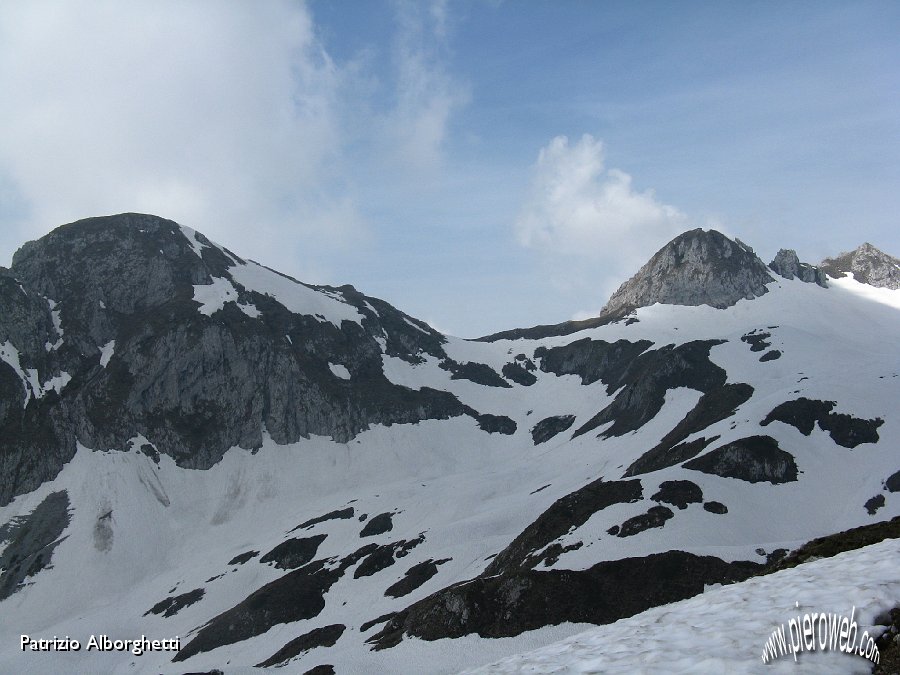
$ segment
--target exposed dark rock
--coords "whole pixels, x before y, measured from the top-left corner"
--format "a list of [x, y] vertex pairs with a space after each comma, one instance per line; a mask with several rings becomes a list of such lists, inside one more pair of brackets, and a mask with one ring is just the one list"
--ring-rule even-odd
[[835, 278], [841, 278], [851, 273], [856, 281], [878, 287], [893, 289], [900, 289], [900, 260], [881, 251], [867, 242], [849, 253], [843, 253], [835, 258], [826, 258], [819, 266], [822, 271]]
[[535, 340], [555, 336], [566, 336], [584, 330], [618, 322], [626, 318], [628, 313], [624, 312], [608, 312], [598, 317], [576, 321], [566, 321], [558, 324], [542, 325], [526, 328], [508, 330], [477, 338], [476, 341], [487, 342], [494, 342], [500, 340], [530, 339]]
[[516, 422], [507, 416], [488, 414], [477, 415], [478, 427], [489, 433], [498, 433], [506, 435], [510, 435], [514, 434], [517, 428]]
[[682, 305], [709, 305], [720, 309], [732, 306], [742, 299], [752, 299], [767, 293], [766, 285], [774, 280], [765, 265], [750, 248], [738, 241], [733, 241], [714, 230], [695, 229], [680, 235], [664, 246], [630, 279], [617, 290], [603, 309], [603, 314], [629, 311], [656, 303]]
[[271, 550], [260, 559], [261, 563], [274, 562], [277, 569], [294, 569], [310, 562], [315, 556], [319, 546], [325, 539], [327, 535], [321, 534], [306, 538], [294, 538], [286, 540]]
[[139, 447], [140, 452], [151, 459], [154, 463], [159, 464], [160, 462], [160, 454], [151, 444], [145, 443]]
[[161, 615], [164, 617], [169, 617], [173, 616], [183, 609], [201, 600], [205, 593], [204, 589], [199, 588], [180, 595], [166, 598], [156, 604], [145, 613], [144, 616], [151, 614]]
[[322, 664], [315, 667], [304, 672], [302, 675], [335, 675], [335, 670], [333, 665], [329, 664]]
[[669, 480], [661, 483], [658, 492], [651, 497], [652, 500], [670, 504], [676, 506], [680, 509], [685, 509], [689, 503], [699, 503], [703, 501], [703, 496], [701, 488], [691, 481], [685, 480]]
[[605, 481], [601, 478], [557, 500], [492, 560], [483, 574], [489, 576], [520, 568], [531, 569], [545, 558], [536, 553], [561, 536], [585, 523], [593, 514], [614, 504], [638, 501], [642, 496], [641, 482], [636, 479], [625, 481]]
[[875, 443], [880, 439], [877, 430], [884, 422], [882, 418], [868, 419], [855, 418], [847, 414], [830, 412], [837, 404], [833, 401], [812, 400], [802, 397], [792, 401], [788, 401], [777, 406], [766, 416], [760, 425], [765, 426], [774, 421], [779, 421], [793, 426], [806, 436], [810, 435], [816, 421], [822, 430], [827, 431], [835, 443], [843, 447], [853, 448], [862, 443]]
[[623, 537], [634, 536], [648, 529], [653, 528], [663, 527], [666, 521], [672, 518], [674, 514], [671, 509], [661, 506], [653, 506], [646, 513], [627, 519], [621, 526], [619, 531], [616, 536]]
[[760, 357], [759, 360], [761, 362], [765, 362], [779, 359], [783, 353], [779, 350], [770, 350]]
[[227, 564], [232, 565], [243, 564], [253, 558], [259, 555], [259, 551], [252, 550], [237, 555], [230, 560]]
[[334, 624], [314, 629], [292, 640], [286, 644], [268, 659], [256, 665], [256, 667], [270, 667], [285, 663], [295, 657], [318, 647], [330, 647], [334, 645], [344, 632], [346, 627], [342, 624]]
[[388, 512], [377, 515], [371, 518], [362, 529], [359, 536], [364, 537], [373, 536], [385, 533], [391, 531], [393, 528], [392, 518], [393, 514]]
[[404, 577], [389, 587], [383, 595], [396, 598], [407, 595], [418, 588], [438, 573], [438, 566], [447, 562], [451, 559], [434, 560], [430, 559], [412, 566], [411, 568], [406, 571]]
[[787, 279], [792, 279], [797, 278], [806, 283], [815, 283], [823, 287], [827, 287], [825, 274], [818, 268], [807, 263], [801, 263], [795, 251], [791, 249], [780, 249], [771, 263], [769, 263], [769, 268], [781, 276]]
[[900, 470], [889, 476], [885, 482], [885, 486], [888, 491], [893, 493], [900, 492]]
[[385, 622], [392, 618], [396, 615], [396, 612], [391, 612], [380, 616], [374, 619], [365, 622], [359, 627], [360, 632], [364, 632], [368, 630], [374, 626]]
[[779, 448], [776, 440], [768, 436], [751, 436], [724, 445], [687, 462], [683, 466], [687, 468], [725, 477], [735, 478], [753, 483], [766, 481], [774, 484], [797, 481], [797, 467], [793, 456]]
[[529, 564], [533, 559], [536, 565], [542, 562], [545, 566], [549, 567], [556, 564], [561, 556], [568, 552], [581, 549], [583, 546], [583, 542], [579, 541], [565, 546], [557, 542], [552, 543], [542, 552], [529, 559]]
[[671, 345], [643, 353], [630, 362], [615, 383], [608, 386], [609, 391], [624, 385], [611, 403], [576, 431], [573, 438], [607, 423], [613, 423], [601, 434], [605, 438], [622, 435], [640, 428], [654, 417], [663, 408], [666, 390], [679, 387], [687, 387], [706, 393], [721, 388], [726, 382], [726, 372], [709, 359], [709, 349], [723, 341], [711, 340], [689, 342], [676, 347]]
[[556, 375], [578, 375], [585, 386], [601, 380], [606, 385], [609, 394], [616, 389], [630, 363], [654, 343], [646, 340], [635, 342], [620, 340], [612, 343], [584, 338], [563, 346], [550, 348], [540, 347], [535, 350], [535, 358], [540, 358], [540, 369], [544, 372], [552, 373]]
[[369, 553], [365, 557], [354, 572], [354, 578], [360, 578], [364, 576], [370, 576], [394, 564], [398, 558], [405, 557], [414, 548], [425, 541], [424, 533], [415, 540], [402, 540], [377, 547]]
[[175, 662], [182, 661], [199, 653], [210, 651], [223, 645], [235, 643], [265, 632], [274, 625], [313, 618], [323, 611], [325, 604], [324, 595], [342, 575], [347, 566], [330, 569], [321, 564], [311, 563], [306, 566], [292, 571], [254, 591], [246, 599], [207, 622], [197, 633], [193, 640], [184, 645], [174, 658]]
[[559, 570], [541, 571], [520, 569], [514, 572], [492, 576], [483, 576], [448, 587], [415, 603], [392, 618], [383, 629], [367, 641], [377, 650], [398, 645], [405, 635], [430, 640], [474, 634], [492, 638], [515, 636], [525, 631], [566, 622], [609, 623], [655, 606], [687, 598], [702, 592], [705, 585], [743, 580], [762, 567], [750, 562], [728, 563], [713, 557], [702, 557], [679, 551], [669, 551], [644, 557], [602, 562], [584, 571]]
[[812, 540], [794, 551], [767, 570], [766, 573], [794, 567], [811, 560], [831, 557], [847, 551], [854, 550], [878, 543], [886, 539], [900, 538], [900, 515], [890, 520], [859, 527]]
[[558, 434], [570, 428], [576, 419], [575, 415], [558, 415], [546, 418], [537, 423], [531, 430], [531, 434], [535, 445], [545, 442], [549, 440]]
[[[511, 362], [504, 365], [501, 372], [505, 378], [524, 386], [531, 386], [537, 381], [537, 377], [525, 367], [517, 362]], [[533, 369], [535, 365], [529, 361]]]
[[439, 363], [439, 367], [452, 373], [451, 379], [465, 379], [486, 386], [508, 388], [512, 386], [489, 366], [485, 364], [474, 362], [460, 363], [448, 358]]
[[739, 406], [749, 400], [754, 390], [750, 385], [742, 383], [732, 383], [713, 388], [702, 396], [694, 407], [672, 430], [663, 437], [659, 444], [639, 458], [628, 469], [624, 475], [630, 476], [649, 472], [677, 464], [696, 455], [717, 437], [713, 437], [708, 441], [702, 438], [687, 444], [677, 445], [689, 436], [733, 415]]
[[67, 491], [52, 492], [28, 515], [16, 518], [0, 527], [0, 544], [8, 542], [0, 555], [0, 600], [7, 598], [19, 588], [26, 578], [36, 575], [40, 570], [50, 566], [54, 549], [62, 541], [61, 536], [70, 523], [69, 502]]
[[646, 453], [629, 466], [624, 476], [628, 477], [647, 473], [678, 464], [699, 454], [709, 445], [718, 439], [719, 435], [708, 438], [702, 437], [692, 441], [678, 444], [667, 449], [662, 443]]
[[614, 525], [607, 530], [607, 533], [613, 536], [619, 535], [618, 534], [620, 530], [621, 529], [619, 525]]
[[753, 352], [763, 351], [772, 345], [768, 340], [771, 336], [771, 333], [760, 331], [758, 333], [756, 329], [740, 337], [742, 341], [750, 345], [750, 350]]
[[349, 519], [354, 517], [354, 507], [346, 507], [348, 508], [333, 511], [318, 517], [313, 518], [302, 523], [291, 530], [292, 532], [298, 529], [310, 529], [317, 524], [331, 520], [338, 519]]
[[[345, 442], [375, 424], [399, 424], [476, 414], [448, 392], [425, 388], [415, 390], [391, 383], [382, 372], [382, 351], [412, 363], [422, 362], [424, 353], [445, 360], [443, 336], [378, 299], [364, 296], [348, 285], [339, 288], [307, 286], [292, 280], [304, 292], [322, 292], [357, 309], [361, 319], [336, 325], [313, 316], [294, 314], [272, 297], [243, 287], [231, 273], [243, 260], [197, 235], [202, 254], [174, 222], [142, 214], [124, 214], [67, 224], [18, 250], [8, 275], [0, 275], [0, 344], [8, 338], [19, 352], [23, 368], [35, 368], [42, 383], [64, 372], [72, 378], [60, 392], [50, 391], [24, 405], [26, 390], [10, 367], [0, 362], [0, 505], [54, 477], [74, 455], [77, 441], [89, 448], [127, 448], [129, 440], [141, 433], [159, 453], [169, 455], [182, 467], [204, 469], [216, 464], [228, 448], [258, 449], [264, 428], [276, 443], [292, 443], [314, 434]], [[215, 277], [233, 285], [235, 298], [210, 316], [199, 313], [193, 286], [209, 285]], [[99, 365], [100, 347], [115, 339], [115, 355], [105, 368]], [[327, 363], [343, 363], [353, 375], [349, 381], [334, 377]], [[46, 297], [54, 299], [64, 332], [61, 342]], [[260, 314], [253, 319], [238, 308], [253, 305]], [[510, 384], [493, 372], [504, 387]]]
[[703, 504], [703, 508], [708, 512], [721, 515], [728, 512], [727, 506], [717, 501], [708, 501]]
[[864, 507], [869, 515], [873, 515], [881, 508], [885, 505], [885, 498], [883, 494], [878, 494], [865, 502]]

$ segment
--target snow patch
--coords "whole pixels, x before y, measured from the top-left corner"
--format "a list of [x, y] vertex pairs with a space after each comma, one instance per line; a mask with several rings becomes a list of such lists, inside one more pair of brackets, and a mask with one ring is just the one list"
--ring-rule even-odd
[[212, 283], [207, 285], [194, 285], [194, 301], [200, 303], [199, 312], [208, 316], [210, 316], [217, 311], [221, 310], [226, 302], [237, 301], [238, 295], [237, 291], [228, 279], [221, 277], [212, 277]]
[[249, 262], [229, 269], [232, 279], [245, 288], [272, 297], [290, 311], [297, 314], [314, 316], [323, 321], [329, 321], [339, 328], [344, 320], [361, 323], [363, 317], [355, 307], [345, 302], [339, 293], [314, 288], [276, 273], [256, 263]]
[[340, 378], [345, 380], [349, 380], [351, 376], [348, 370], [343, 364], [338, 364], [328, 363], [329, 368], [334, 375]]
[[115, 344], [115, 340], [111, 340], [100, 348], [101, 353], [100, 358], [100, 365], [105, 368], [109, 362], [114, 353]]

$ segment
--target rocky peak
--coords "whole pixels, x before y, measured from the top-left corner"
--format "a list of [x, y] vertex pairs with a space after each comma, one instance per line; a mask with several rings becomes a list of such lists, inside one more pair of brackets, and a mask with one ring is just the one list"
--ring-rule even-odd
[[819, 266], [823, 272], [834, 278], [841, 278], [851, 273], [856, 281], [878, 287], [893, 289], [900, 289], [900, 259], [894, 257], [883, 252], [871, 244], [866, 242], [853, 251], [843, 253], [834, 258], [826, 258]]
[[742, 299], [751, 299], [767, 293], [766, 284], [774, 281], [766, 267], [750, 247], [739, 241], [734, 241], [715, 230], [696, 229], [681, 234], [663, 247], [630, 279], [615, 292], [603, 310], [604, 314], [626, 312], [656, 303], [697, 306], [704, 304], [719, 308], [732, 306]]
[[780, 249], [771, 263], [769, 263], [769, 268], [781, 276], [787, 279], [792, 279], [797, 278], [804, 282], [811, 283], [815, 283], [823, 287], [827, 287], [825, 274], [817, 267], [809, 264], [800, 262], [796, 252], [792, 249]]

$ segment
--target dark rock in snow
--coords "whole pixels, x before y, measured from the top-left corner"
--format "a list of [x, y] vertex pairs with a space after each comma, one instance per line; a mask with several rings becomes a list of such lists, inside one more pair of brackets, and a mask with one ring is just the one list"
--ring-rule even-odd
[[683, 467], [725, 477], [735, 478], [753, 483], [766, 481], [774, 484], [797, 481], [797, 467], [793, 456], [780, 448], [775, 440], [768, 436], [751, 436], [724, 445], [685, 463]]
[[710, 349], [723, 341], [710, 340], [689, 342], [678, 346], [668, 345], [659, 349], [644, 352], [627, 365], [616, 383], [608, 385], [608, 390], [614, 390], [624, 385], [611, 403], [575, 432], [573, 438], [608, 423], [612, 423], [601, 435], [605, 438], [622, 435], [640, 428], [654, 417], [663, 408], [666, 390], [679, 387], [687, 387], [706, 393], [722, 387], [727, 379], [725, 371], [708, 359]]
[[540, 444], [549, 440], [558, 434], [570, 428], [576, 419], [574, 415], [558, 415], [543, 419], [534, 426], [531, 431], [532, 438], [535, 445]]
[[393, 514], [388, 512], [377, 515], [371, 518], [362, 529], [359, 536], [364, 537], [373, 536], [391, 531], [393, 528], [392, 518]]
[[704, 502], [703, 506], [704, 510], [708, 511], [708, 512], [720, 515], [726, 514], [728, 510], [726, 506], [720, 502], [715, 501]]
[[616, 536], [621, 538], [636, 535], [648, 529], [653, 528], [663, 527], [666, 521], [672, 518], [674, 514], [669, 508], [661, 506], [652, 506], [646, 513], [627, 519], [621, 526]]
[[378, 633], [367, 640], [377, 650], [396, 646], [406, 635], [427, 640], [460, 637], [471, 634], [493, 638], [515, 636], [525, 631], [567, 622], [609, 623], [655, 606], [687, 598], [703, 592], [705, 585], [744, 580], [762, 567], [750, 562], [728, 563], [710, 556], [703, 557], [679, 551], [669, 551], [642, 557], [602, 562], [584, 571], [560, 570], [540, 571], [523, 569], [492, 576], [483, 576], [451, 586], [423, 599], [400, 612]]
[[261, 563], [274, 562], [277, 569], [294, 569], [310, 562], [315, 556], [319, 546], [325, 539], [327, 535], [322, 534], [306, 538], [293, 538], [279, 544], [260, 559]]
[[477, 416], [478, 426], [484, 431], [491, 433], [498, 433], [506, 435], [513, 435], [517, 429], [517, 425], [515, 421], [506, 416], [489, 414], [485, 413]]
[[392, 585], [385, 591], [384, 595], [390, 597], [397, 598], [407, 595], [421, 586], [438, 573], [438, 566], [448, 562], [450, 559], [434, 560], [430, 559], [414, 565], [406, 571], [404, 577]]
[[205, 593], [204, 589], [199, 588], [180, 595], [166, 598], [156, 604], [145, 613], [144, 616], [151, 614], [161, 615], [164, 617], [169, 617], [173, 616], [183, 609], [201, 600]]
[[541, 371], [559, 375], [579, 375], [583, 384], [588, 385], [600, 380], [606, 385], [609, 393], [616, 389], [630, 363], [640, 354], [652, 346], [652, 342], [645, 340], [634, 342], [620, 340], [612, 343], [584, 338], [566, 345], [552, 348], [540, 347], [535, 350], [535, 358], [539, 358]]
[[768, 340], [771, 336], [771, 334], [767, 332], [758, 332], [754, 330], [740, 337], [742, 341], [750, 345], [750, 350], [753, 352], [763, 351], [772, 345]]
[[346, 507], [348, 508], [333, 511], [306, 521], [300, 524], [291, 530], [292, 532], [298, 529], [310, 529], [317, 524], [331, 520], [338, 519], [349, 519], [354, 517], [354, 507]]
[[885, 480], [885, 486], [888, 491], [893, 493], [900, 492], [900, 471], [897, 471]]
[[637, 480], [606, 482], [601, 478], [557, 500], [495, 557], [482, 574], [488, 576], [520, 568], [530, 569], [545, 559], [536, 553], [561, 536], [585, 523], [593, 514], [614, 504], [633, 502], [642, 498], [641, 482]]
[[806, 436], [810, 435], [816, 421], [822, 430], [827, 431], [835, 443], [844, 447], [853, 448], [862, 443], [875, 443], [880, 439], [877, 430], [884, 422], [882, 418], [868, 419], [856, 418], [846, 414], [831, 412], [836, 405], [835, 401], [826, 401], [814, 400], [801, 397], [781, 404], [772, 410], [760, 424], [764, 427], [774, 421], [779, 421], [793, 426]]
[[881, 508], [885, 505], [885, 498], [883, 494], [878, 494], [865, 502], [864, 507], [869, 515], [873, 515]]
[[439, 367], [452, 373], [451, 379], [465, 379], [481, 385], [495, 387], [508, 388], [512, 386], [506, 381], [495, 371], [485, 364], [473, 362], [460, 363], [448, 358], [439, 363]]
[[268, 659], [260, 663], [255, 667], [270, 667], [285, 663], [295, 657], [318, 647], [332, 647], [342, 635], [346, 628], [343, 624], [332, 624], [308, 632], [292, 640], [286, 644]]
[[17, 518], [0, 527], [0, 544], [7, 544], [0, 554], [0, 600], [7, 598], [18, 589], [24, 580], [35, 575], [41, 570], [49, 566], [56, 546], [62, 541], [61, 536], [70, 523], [69, 500], [67, 492], [63, 490], [51, 493], [27, 516]]
[[227, 565], [232, 565], [243, 564], [255, 557], [259, 555], [259, 551], [252, 550], [237, 555], [228, 561]]
[[315, 667], [304, 672], [302, 675], [335, 675], [335, 670], [333, 665], [329, 664], [322, 664]]
[[394, 564], [397, 558], [405, 557], [414, 548], [425, 541], [424, 533], [415, 540], [402, 540], [389, 544], [376, 547], [364, 557], [354, 573], [354, 578], [360, 578], [364, 576], [370, 576]]
[[374, 626], [378, 624], [384, 623], [395, 616], [397, 612], [390, 612], [363, 623], [359, 628], [360, 632], [364, 632], [368, 630]]
[[709, 445], [720, 438], [718, 435], [710, 438], [701, 437], [692, 441], [678, 444], [669, 448], [662, 443], [643, 455], [630, 466], [623, 476], [628, 477], [647, 473], [678, 464], [699, 454]]
[[703, 496], [701, 488], [693, 482], [686, 480], [669, 480], [661, 483], [658, 492], [651, 497], [652, 500], [670, 504], [676, 506], [680, 509], [685, 509], [689, 503], [699, 503], [703, 501]]
[[[504, 365], [501, 371], [504, 377], [523, 386], [531, 386], [537, 381], [537, 377], [525, 367], [517, 362], [511, 362]], [[531, 367], [534, 368], [533, 362]]]
[[761, 362], [765, 362], [769, 361], [776, 360], [781, 357], [782, 354], [780, 350], [770, 350], [760, 357], [759, 360]]

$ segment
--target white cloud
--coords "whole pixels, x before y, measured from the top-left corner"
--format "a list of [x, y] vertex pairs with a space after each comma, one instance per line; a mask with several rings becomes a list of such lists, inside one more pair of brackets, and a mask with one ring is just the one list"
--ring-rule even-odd
[[[619, 169], [606, 169], [602, 142], [587, 134], [572, 145], [566, 136], [558, 136], [540, 151], [528, 196], [516, 222], [517, 238], [522, 245], [539, 251], [551, 283], [559, 289], [580, 292], [591, 288], [591, 293], [608, 294], [667, 241], [686, 228], [687, 218], [680, 210], [657, 200], [652, 190], [636, 191], [630, 175]], [[602, 305], [606, 297], [584, 298], [591, 305]]]
[[445, 0], [434, 0], [428, 4], [404, 0], [396, 3], [396, 16], [398, 28], [394, 57], [397, 79], [395, 104], [385, 118], [386, 139], [390, 144], [395, 160], [413, 170], [432, 169], [439, 165], [451, 115], [469, 102], [470, 96], [467, 86], [453, 78], [446, 67], [449, 30], [449, 20]]
[[43, 234], [49, 227], [82, 217], [125, 211], [146, 211], [169, 217], [201, 230], [248, 255], [292, 268], [275, 233], [288, 229], [297, 233], [351, 239], [362, 221], [349, 198], [330, 187], [341, 161], [340, 103], [342, 75], [316, 38], [311, 16], [303, 4], [283, 0], [263, 3], [195, 1], [142, 3], [34, 0], [0, 5], [0, 91], [6, 92], [0, 111], [0, 173], [19, 206], [10, 217], [27, 228], [27, 237]]

